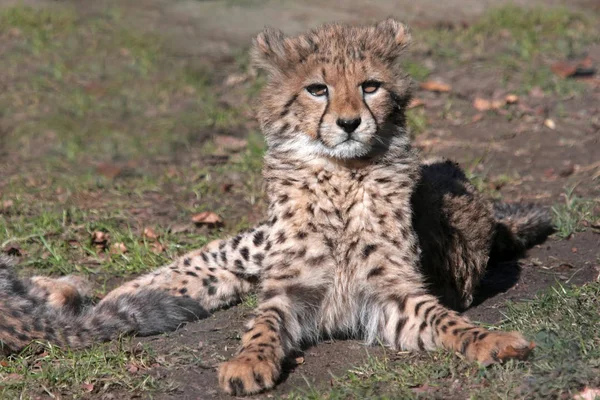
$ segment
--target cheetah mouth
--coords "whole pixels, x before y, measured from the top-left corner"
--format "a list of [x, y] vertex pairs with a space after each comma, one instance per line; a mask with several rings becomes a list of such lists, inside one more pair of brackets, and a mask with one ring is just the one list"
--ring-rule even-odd
[[341, 159], [351, 159], [360, 158], [365, 156], [371, 152], [372, 147], [370, 143], [366, 143], [360, 140], [353, 138], [348, 138], [332, 146], [322, 142], [322, 143], [327, 154], [328, 155], [334, 158]]
[[334, 148], [345, 145], [356, 145], [369, 146], [369, 144], [354, 138], [349, 137], [344, 140], [335, 144], [336, 145], [330, 146], [325, 143], [324, 143], [327, 147]]

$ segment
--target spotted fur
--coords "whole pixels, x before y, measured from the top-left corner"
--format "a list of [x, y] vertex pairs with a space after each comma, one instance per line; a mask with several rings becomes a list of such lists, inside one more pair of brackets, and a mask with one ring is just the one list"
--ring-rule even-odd
[[[533, 206], [490, 204], [479, 195], [456, 164], [446, 160], [420, 161], [406, 133], [405, 109], [410, 97], [410, 82], [397, 63], [409, 39], [406, 27], [392, 19], [370, 26], [328, 25], [291, 39], [278, 31], [266, 30], [256, 38], [252, 52], [255, 63], [268, 72], [269, 79], [261, 98], [259, 117], [268, 146], [263, 173], [269, 202], [267, 221], [235, 237], [213, 242], [206, 248], [185, 255], [172, 264], [127, 283], [108, 294], [96, 308], [149, 292], [196, 302], [202, 310], [211, 311], [237, 303], [242, 296], [257, 287], [261, 299], [254, 318], [247, 325], [238, 354], [219, 368], [219, 384], [226, 392], [238, 395], [252, 394], [273, 387], [280, 377], [283, 359], [294, 350], [327, 337], [357, 337], [369, 343], [381, 342], [394, 349], [417, 350], [444, 348], [486, 365], [511, 358], [524, 359], [535, 346], [517, 332], [491, 331], [475, 325], [456, 311], [470, 306], [475, 291], [492, 258], [513, 257], [545, 236], [551, 227], [547, 213]], [[138, 329], [147, 334], [147, 323], [138, 323]], [[175, 310], [164, 310], [167, 317]], [[149, 309], [163, 306], [148, 304]], [[198, 313], [186, 315], [192, 320]]]
[[155, 334], [175, 329], [184, 322], [207, 315], [197, 302], [190, 299], [172, 296], [153, 290], [143, 290], [109, 299], [94, 307], [86, 305], [84, 299], [89, 285], [81, 278], [72, 276], [55, 279], [44, 277], [34, 277], [30, 279], [19, 279], [12, 270], [12, 263], [10, 259], [0, 256], [0, 354], [7, 355], [19, 351], [36, 339], [67, 347], [78, 348], [87, 346], [94, 342], [110, 340], [124, 333]]

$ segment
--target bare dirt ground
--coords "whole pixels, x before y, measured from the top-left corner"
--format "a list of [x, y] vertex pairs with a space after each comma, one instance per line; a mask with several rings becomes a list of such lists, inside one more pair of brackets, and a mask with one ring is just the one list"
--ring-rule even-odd
[[[507, 303], [531, 300], [539, 292], [553, 285], [583, 284], [598, 280], [600, 272], [600, 236], [595, 229], [600, 213], [600, 84], [594, 80], [565, 85], [565, 79], [538, 73], [563, 57], [564, 52], [524, 56], [513, 63], [497, 56], [504, 51], [509, 59], [519, 50], [503, 48], [513, 29], [501, 27], [486, 41], [473, 39], [461, 48], [462, 35], [494, 6], [500, 6], [504, 1], [354, 1], [181, 1], [147, 0], [85, 3], [73, 2], [50, 3], [27, 0], [34, 7], [74, 7], [82, 19], [115, 12], [137, 30], [161, 38], [171, 58], [184, 62], [191, 68], [211, 71], [207, 87], [214, 88], [215, 104], [228, 112], [236, 109], [235, 121], [228, 125], [210, 124], [186, 130], [187, 144], [157, 153], [104, 158], [100, 152], [80, 159], [78, 166], [115, 183], [67, 190], [66, 200], [60, 200], [62, 192], [38, 177], [31, 183], [31, 176], [44, 170], [46, 151], [35, 161], [6, 144], [0, 144], [3, 172], [0, 185], [7, 228], [16, 215], [39, 215], [41, 210], [13, 210], [36, 196], [49, 204], [56, 202], [87, 211], [95, 218], [108, 210], [124, 209], [114, 218], [137, 234], [150, 224], [169, 238], [165, 253], [156, 257], [150, 254], [141, 259], [158, 265], [187, 248], [203, 244], [208, 238], [232, 233], [238, 227], [260, 221], [264, 212], [259, 178], [250, 184], [243, 182], [258, 171], [252, 152], [243, 169], [227, 169], [228, 156], [209, 144], [214, 137], [226, 135], [245, 140], [257, 132], [250, 105], [255, 79], [247, 73], [245, 53], [252, 36], [267, 24], [293, 34], [329, 21], [360, 23], [392, 15], [407, 21], [415, 31], [415, 44], [407, 55], [412, 64], [409, 70], [419, 80], [449, 84], [449, 91], [415, 90], [420, 104], [410, 111], [416, 145], [426, 154], [457, 159], [485, 194], [508, 201], [534, 201], [557, 209], [557, 218], [562, 218], [558, 233], [530, 251], [526, 258], [491, 271], [481, 290], [480, 303], [466, 312], [472, 319], [494, 325], [506, 317]], [[190, 399], [230, 399], [217, 389], [215, 365], [234, 354], [244, 321], [249, 317], [254, 302], [250, 301], [167, 335], [136, 340], [149, 346], [156, 362], [143, 373], [160, 383], [151, 391], [113, 387], [75, 395], [67, 390], [63, 397]], [[315, 345], [291, 360], [286, 377], [275, 391], [254, 398], [271, 398], [316, 389], [325, 391], [334, 386], [335, 378], [375, 357], [389, 357], [409, 364], [414, 356], [390, 354], [384, 348], [367, 348], [355, 341], [333, 341]], [[100, 294], [124, 278], [114, 278], [115, 271], [126, 278], [144, 270], [128, 270], [122, 274], [117, 261], [105, 269], [95, 267], [108, 261], [77, 252], [79, 272], [92, 270]], [[600, 21], [600, 3], [590, 0], [569, 1], [544, 0], [510, 2], [526, 8], [564, 6], [570, 11], [589, 15], [592, 21]], [[227, 228], [222, 233], [189, 225], [192, 212], [215, 209], [225, 219]], [[596, 39], [574, 44], [570, 55], [581, 58], [586, 54], [593, 66], [600, 67], [600, 40]], [[487, 111], [474, 108], [476, 98], [496, 100], [515, 94], [519, 100]], [[3, 251], [23, 252], [22, 261], [45, 253], [43, 248], [36, 254], [36, 244], [15, 246], [7, 239]], [[0, 112], [0, 138], [7, 137], [24, 122]], [[469, 387], [456, 390], [413, 392], [426, 397], [463, 398], [469, 395]], [[77, 180], [71, 163], [53, 170], [59, 179]], [[103, 226], [96, 226], [61, 235], [60, 240], [76, 240]], [[61, 397], [60, 392], [29, 388], [39, 398]], [[169, 176], [147, 190], [141, 177]], [[42, 187], [34, 192], [23, 189], [18, 200], [9, 196], [13, 188]], [[64, 256], [50, 272], [63, 272]], [[24, 2], [0, 1], [0, 9]], [[145, 119], [161, 118], [161, 111], [145, 114]], [[572, 219], [577, 228], [567, 228]], [[177, 106], [186, 108], [184, 98]], [[190, 182], [190, 175], [201, 175]]]

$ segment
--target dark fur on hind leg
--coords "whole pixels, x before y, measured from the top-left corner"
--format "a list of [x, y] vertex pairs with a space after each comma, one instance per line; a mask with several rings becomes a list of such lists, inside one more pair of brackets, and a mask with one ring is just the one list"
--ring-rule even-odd
[[142, 290], [138, 293], [125, 294], [113, 300], [105, 302], [91, 309], [88, 314], [83, 317], [90, 329], [95, 329], [93, 336], [100, 340], [108, 340], [122, 333], [133, 333], [143, 336], [151, 335], [175, 330], [183, 324], [187, 322], [205, 318], [210, 315], [198, 302], [189, 298], [174, 296], [155, 290]]

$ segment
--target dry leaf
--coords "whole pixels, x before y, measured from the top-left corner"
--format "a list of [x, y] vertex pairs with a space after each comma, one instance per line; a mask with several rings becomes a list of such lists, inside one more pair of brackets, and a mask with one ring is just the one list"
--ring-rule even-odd
[[101, 163], [97, 165], [96, 170], [97, 173], [109, 179], [113, 179], [119, 175], [122, 171], [121, 167], [113, 164], [107, 163]]
[[242, 83], [243, 83], [249, 79], [249, 74], [235, 73], [230, 75], [226, 78], [226, 79], [224, 83], [225, 86], [230, 87], [238, 85]]
[[218, 215], [213, 212], [205, 211], [206, 212], [199, 213], [192, 216], [192, 222], [199, 225], [218, 225], [223, 223], [222, 219]]
[[439, 81], [429, 80], [431, 81], [427, 81], [420, 83], [420, 88], [423, 90], [435, 92], [448, 92], [451, 90], [451, 86], [443, 82]]
[[110, 236], [109, 234], [101, 231], [94, 231], [92, 234], [92, 245], [94, 245], [95, 246], [97, 250], [102, 251], [106, 249]]
[[486, 111], [490, 109], [491, 107], [490, 101], [480, 98], [476, 97], [473, 103], [473, 106], [476, 110], [481, 111]]
[[160, 243], [159, 242], [155, 242], [150, 245], [150, 249], [153, 253], [158, 255], [165, 251], [165, 247]]
[[159, 235], [159, 234], [156, 233], [154, 229], [150, 227], [146, 227], [143, 231], [143, 236], [151, 240], [155, 240], [158, 239]]
[[92, 239], [93, 243], [103, 243], [107, 241], [110, 235], [102, 231], [94, 231], [92, 234]]
[[94, 389], [94, 385], [89, 383], [85, 383], [81, 385], [81, 388], [86, 392], [92, 392]]
[[110, 235], [108, 233], [101, 231], [94, 231], [92, 234], [92, 242], [95, 244], [100, 244], [105, 243], [110, 239]]
[[227, 135], [217, 135], [213, 138], [215, 143], [220, 149], [228, 151], [234, 152], [242, 150], [247, 147], [248, 142], [244, 139], [242, 139]]
[[556, 176], [556, 174], [554, 168], [549, 168], [545, 170], [544, 171], [544, 176], [547, 178], [555, 178]]
[[433, 392], [437, 389], [435, 387], [429, 386], [426, 382], [425, 384], [411, 388], [411, 391], [415, 393], [428, 393]]
[[560, 61], [555, 63], [551, 66], [551, 70], [557, 75], [563, 78], [574, 77], [588, 77], [594, 75], [596, 71], [594, 67], [591, 58], [587, 57], [586, 58], [579, 60]]
[[20, 257], [23, 255], [23, 251], [18, 244], [11, 244], [13, 245], [9, 245], [3, 249], [3, 252], [8, 255], [14, 257]]
[[517, 95], [513, 94], [509, 94], [505, 96], [505, 100], [506, 104], [514, 104], [518, 103], [519, 99], [519, 98]]
[[565, 164], [565, 166], [560, 171], [559, 169], [558, 175], [562, 177], [567, 177], [571, 175], [575, 172], [575, 164], [571, 163], [573, 162], [569, 162]]
[[139, 370], [139, 369], [136, 365], [132, 364], [129, 364], [127, 367], [127, 371], [131, 374], [136, 374]]
[[484, 115], [485, 114], [480, 113], [476, 113], [471, 119], [471, 122], [474, 123], [475, 123], [483, 119]]
[[592, 388], [586, 387], [583, 391], [573, 397], [574, 400], [595, 400], [600, 398], [600, 388]]
[[544, 126], [545, 126], [550, 129], [554, 130], [556, 127], [556, 126], [555, 122], [551, 119], [546, 119], [544, 122]]
[[123, 254], [127, 252], [128, 250], [126, 246], [122, 242], [118, 242], [113, 244], [110, 246], [110, 253], [113, 254], [117, 255], [118, 254]]
[[23, 376], [17, 373], [10, 373], [4, 377], [3, 381], [21, 381], [23, 378]]
[[577, 69], [576, 65], [572, 64], [573, 63], [564, 62], [560, 61], [562, 62], [557, 62], [552, 65], [551, 68], [552, 72], [553, 72], [557, 75], [563, 78], [566, 78], [574, 75]]
[[494, 110], [501, 108], [505, 103], [504, 101], [500, 100], [487, 100], [482, 98], [476, 97], [473, 103], [474, 108], [479, 111], [483, 111]]
[[424, 104], [426, 103], [422, 100], [418, 98], [413, 98], [409, 104], [407, 109], [411, 109], [426, 105]]

